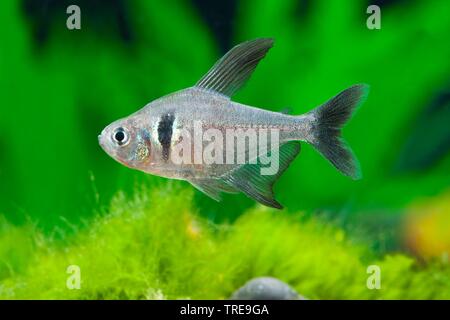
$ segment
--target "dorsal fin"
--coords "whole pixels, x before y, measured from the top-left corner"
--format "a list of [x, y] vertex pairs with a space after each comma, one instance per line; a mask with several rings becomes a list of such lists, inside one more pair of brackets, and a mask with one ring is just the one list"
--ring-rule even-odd
[[196, 86], [202, 88], [212, 90], [230, 97], [242, 86], [251, 75], [259, 62], [259, 61], [263, 59], [269, 49], [273, 46], [274, 40], [270, 38], [259, 38], [257, 39], [248, 41], [240, 44], [234, 47], [229, 51], [197, 82]]

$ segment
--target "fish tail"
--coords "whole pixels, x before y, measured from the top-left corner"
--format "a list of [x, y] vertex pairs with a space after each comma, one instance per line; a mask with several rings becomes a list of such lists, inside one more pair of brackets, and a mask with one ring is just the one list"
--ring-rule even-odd
[[311, 111], [313, 115], [313, 132], [312, 137], [309, 142], [343, 174], [356, 180], [362, 178], [359, 162], [346, 142], [341, 136], [341, 130], [345, 123], [349, 120], [356, 109], [360, 105], [364, 102], [368, 94], [369, 86], [365, 84], [358, 84], [350, 87], [340, 93], [322, 105]]

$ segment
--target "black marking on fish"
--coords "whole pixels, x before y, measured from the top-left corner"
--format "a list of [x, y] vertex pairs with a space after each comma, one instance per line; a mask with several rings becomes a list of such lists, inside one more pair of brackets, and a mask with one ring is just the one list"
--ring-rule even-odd
[[173, 125], [175, 118], [174, 114], [169, 113], [162, 115], [158, 124], [158, 140], [162, 148], [162, 156], [164, 161], [168, 161], [170, 152], [171, 142], [173, 130]]

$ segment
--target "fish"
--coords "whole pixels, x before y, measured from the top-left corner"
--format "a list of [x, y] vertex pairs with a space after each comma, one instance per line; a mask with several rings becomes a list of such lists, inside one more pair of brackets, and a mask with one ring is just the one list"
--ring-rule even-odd
[[[273, 185], [299, 154], [302, 141], [310, 144], [340, 172], [355, 180], [361, 178], [360, 164], [351, 149], [341, 136], [341, 130], [359, 106], [366, 100], [370, 86], [366, 84], [352, 85], [324, 103], [303, 115], [291, 115], [284, 112], [275, 112], [235, 102], [231, 98], [248, 80], [257, 66], [274, 44], [274, 38], [259, 38], [236, 45], [212, 66], [194, 86], [169, 94], [150, 102], [138, 111], [107, 126], [98, 137], [100, 145], [109, 156], [125, 166], [150, 174], [172, 179], [185, 180], [212, 199], [220, 201], [223, 193], [241, 193], [266, 206], [280, 209], [284, 207], [274, 198]], [[261, 94], [276, 94], [273, 92], [261, 92]]]

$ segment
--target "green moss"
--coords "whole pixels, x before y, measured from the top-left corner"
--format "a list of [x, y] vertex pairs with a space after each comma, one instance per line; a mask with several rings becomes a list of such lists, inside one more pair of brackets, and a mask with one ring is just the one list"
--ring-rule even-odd
[[[64, 241], [48, 239], [32, 228], [3, 227], [0, 240], [0, 298], [49, 299], [128, 299], [189, 298], [224, 299], [249, 279], [258, 276], [274, 276], [289, 283], [300, 293], [311, 299], [337, 299], [356, 298], [367, 299], [390, 298], [450, 298], [449, 265], [418, 266], [412, 258], [400, 254], [377, 259], [365, 245], [352, 243], [343, 231], [317, 218], [306, 218], [303, 214], [288, 215], [281, 212], [258, 207], [246, 213], [231, 225], [213, 225], [200, 218], [190, 206], [192, 195], [190, 191], [172, 186], [168, 188], [162, 188], [151, 191], [141, 190], [134, 199], [128, 199], [121, 193], [115, 197], [108, 211]], [[366, 288], [367, 268], [371, 263], [381, 267], [381, 290], [370, 290]], [[69, 290], [66, 286], [68, 265], [78, 265], [81, 269], [81, 290]]]

